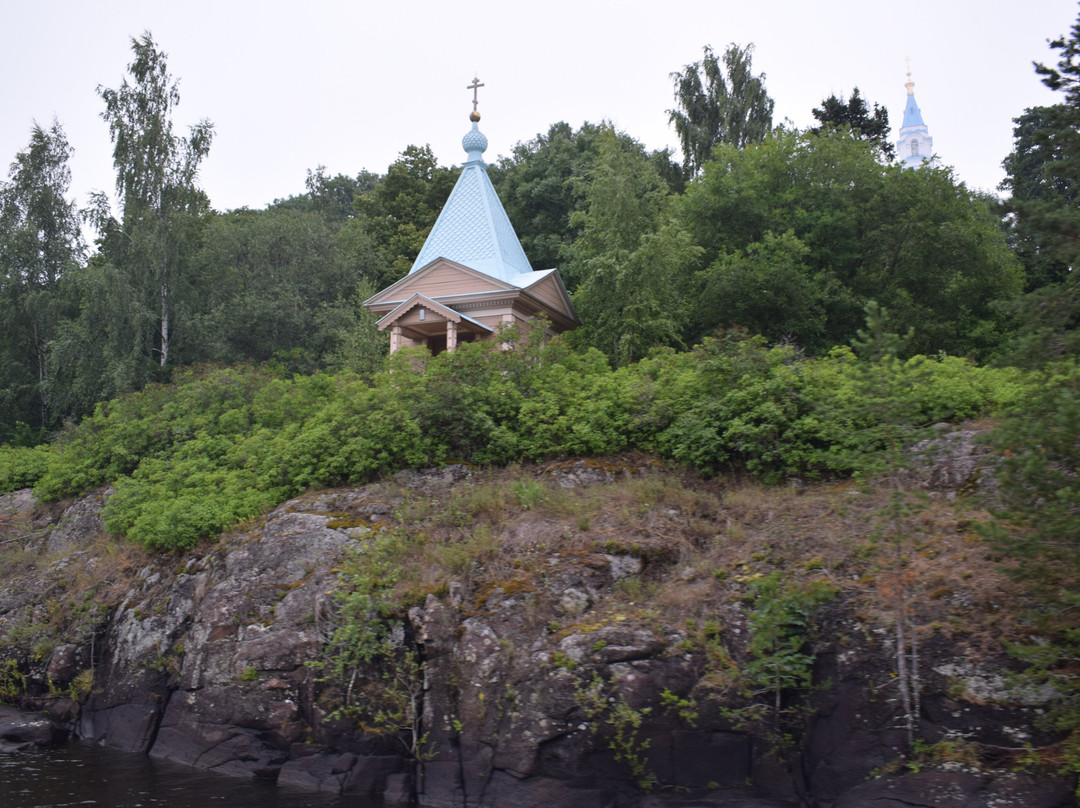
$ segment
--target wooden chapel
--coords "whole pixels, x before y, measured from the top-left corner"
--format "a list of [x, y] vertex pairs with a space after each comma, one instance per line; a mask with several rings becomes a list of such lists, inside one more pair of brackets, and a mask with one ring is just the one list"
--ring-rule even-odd
[[472, 128], [461, 141], [467, 157], [456, 184], [408, 275], [364, 301], [364, 306], [380, 316], [377, 328], [390, 331], [390, 353], [407, 346], [427, 346], [433, 354], [453, 350], [461, 343], [496, 338], [508, 326], [529, 322], [538, 317], [545, 317], [553, 335], [580, 325], [571, 301], [557, 269], [533, 270], [490, 180], [482, 156], [489, 143], [478, 127], [477, 88], [483, 86], [475, 79], [468, 88], [473, 90]]

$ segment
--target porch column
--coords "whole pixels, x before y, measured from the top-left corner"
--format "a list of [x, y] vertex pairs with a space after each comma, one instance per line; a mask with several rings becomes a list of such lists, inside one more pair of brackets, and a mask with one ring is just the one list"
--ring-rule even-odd
[[390, 345], [389, 352], [392, 354], [401, 347], [402, 339], [402, 331], [401, 326], [397, 325], [391, 326], [390, 335]]
[[447, 345], [446, 349], [449, 353], [455, 350], [457, 343], [457, 324], [451, 320], [447, 320], [447, 330], [446, 328]]
[[[515, 316], [511, 313], [504, 313], [502, 316], [498, 331], [501, 332], [505, 331], [508, 327], [513, 326], [515, 322]], [[500, 341], [500, 350], [508, 350], [512, 347], [510, 343], [505, 341]]]

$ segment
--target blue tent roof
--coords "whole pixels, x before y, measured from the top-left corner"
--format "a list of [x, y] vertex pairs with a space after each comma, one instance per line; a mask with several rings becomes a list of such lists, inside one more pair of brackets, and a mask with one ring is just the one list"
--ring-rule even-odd
[[902, 126], [904, 128], [915, 126], [923, 126], [925, 125], [921, 116], [921, 112], [916, 102], [913, 92], [909, 92], [907, 98]]
[[458, 180], [425, 243], [411, 269], [411, 275], [441, 256], [516, 286], [522, 286], [522, 276], [533, 271], [509, 219], [491, 183], [482, 155], [487, 146], [487, 140], [474, 121], [472, 129], [462, 140], [468, 156]]

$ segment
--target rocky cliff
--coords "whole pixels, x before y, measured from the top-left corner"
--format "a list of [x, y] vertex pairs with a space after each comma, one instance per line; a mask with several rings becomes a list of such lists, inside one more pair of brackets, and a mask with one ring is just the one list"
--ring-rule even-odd
[[[0, 598], [0, 698], [25, 710], [46, 711], [50, 722], [0, 714], [5, 749], [55, 741], [59, 728], [87, 740], [227, 773], [326, 791], [377, 796], [389, 804], [436, 806], [592, 806], [629, 805], [1044, 807], [1075, 805], [1071, 783], [1045, 764], [1056, 740], [1036, 727], [1042, 693], [1010, 691], [1001, 640], [1020, 631], [1013, 615], [1023, 597], [1000, 574], [971, 527], [975, 506], [955, 494], [971, 477], [936, 471], [921, 482], [936, 489], [891, 540], [906, 542], [899, 563], [879, 520], [895, 492], [846, 484], [776, 489], [692, 479], [635, 456], [492, 472], [461, 467], [406, 473], [367, 487], [310, 493], [183, 557], [150, 556], [105, 536], [98, 512], [110, 492], [55, 506], [41, 506], [26, 492], [0, 497], [0, 537], [5, 573]], [[366, 616], [397, 653], [364, 655], [345, 677], [333, 663], [349, 621], [348, 582], [380, 574], [366, 548], [391, 537], [397, 568]], [[915, 636], [916, 704], [906, 709], [898, 694], [895, 626], [902, 613]]]

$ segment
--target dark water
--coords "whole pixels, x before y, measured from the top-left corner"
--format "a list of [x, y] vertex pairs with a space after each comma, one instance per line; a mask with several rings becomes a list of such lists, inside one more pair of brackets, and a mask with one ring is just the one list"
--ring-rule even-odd
[[333, 797], [279, 788], [271, 783], [231, 777], [134, 754], [123, 753], [87, 745], [74, 745], [58, 749], [0, 757], [0, 808], [66, 808], [70, 806], [98, 806], [102, 808], [289, 808], [375, 808], [375, 803], [351, 797]]

